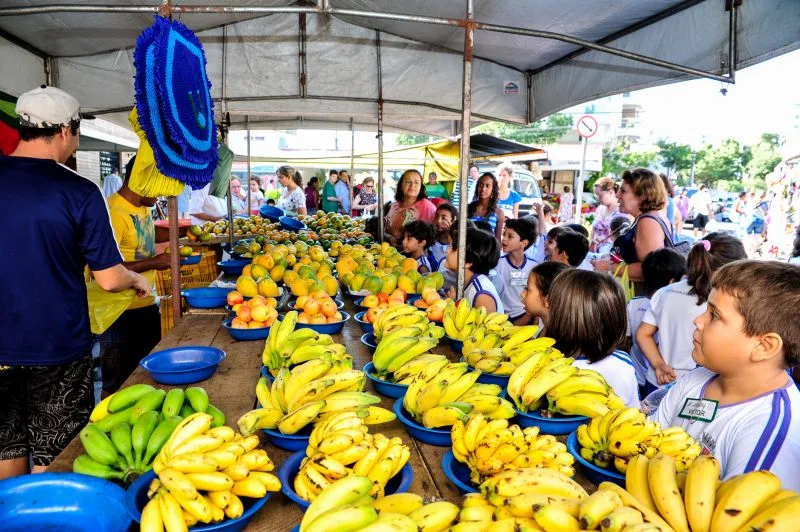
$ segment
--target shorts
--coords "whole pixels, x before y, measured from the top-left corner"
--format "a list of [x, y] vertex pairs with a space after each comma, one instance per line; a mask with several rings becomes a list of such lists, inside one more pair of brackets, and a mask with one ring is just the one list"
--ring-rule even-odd
[[693, 221], [693, 225], [694, 229], [705, 229], [706, 226], [709, 220], [709, 218], [707, 215], [697, 214]]
[[88, 354], [83, 358], [66, 364], [51, 366], [18, 366], [0, 372], [0, 404], [4, 405], [0, 419], [0, 460], [5, 460], [31, 456], [34, 465], [47, 466], [59, 455], [86, 424], [94, 404], [92, 380], [92, 356]]
[[757, 219], [751, 222], [748, 226], [746, 230], [746, 234], [757, 235], [762, 235], [764, 228], [764, 221]]
[[143, 308], [127, 310], [99, 337], [100, 349], [100, 361], [102, 372], [103, 390], [108, 393], [112, 393], [119, 389], [124, 382], [138, 366], [141, 359], [148, 355], [161, 339], [161, 319], [158, 305], [151, 305]]

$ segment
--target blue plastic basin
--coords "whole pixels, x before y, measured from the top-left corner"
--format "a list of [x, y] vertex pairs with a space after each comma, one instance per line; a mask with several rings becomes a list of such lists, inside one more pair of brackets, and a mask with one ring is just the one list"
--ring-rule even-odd
[[373, 333], [366, 333], [359, 338], [363, 344], [369, 349], [371, 353], [374, 353], [377, 347], [377, 341], [375, 338]]
[[534, 412], [523, 413], [515, 408], [516, 415], [514, 419], [517, 424], [523, 428], [534, 426], [538, 426], [542, 434], [561, 435], [569, 434], [577, 429], [577, 427], [588, 422], [588, 418], [584, 416], [561, 416], [557, 415], [551, 418], [544, 417]]
[[181, 257], [180, 262], [181, 265], [195, 265], [199, 263], [202, 258], [202, 254], [195, 254], [185, 257]]
[[292, 217], [286, 216], [280, 216], [279, 221], [281, 228], [285, 231], [291, 231], [295, 232], [304, 230], [308, 227], [305, 224], [296, 219]]
[[285, 211], [281, 209], [274, 206], [266, 205], [262, 205], [259, 209], [259, 214], [263, 217], [274, 223], [278, 223], [280, 218], [285, 215]]
[[364, 333], [373, 333], [374, 329], [373, 324], [365, 320], [366, 311], [362, 311], [355, 314], [354, 318], [356, 322], [358, 322], [361, 328]]
[[462, 353], [463, 347], [463, 341], [454, 339], [448, 336], [447, 338], [449, 341], [452, 349], [457, 353]]
[[389, 382], [379, 378], [374, 374], [375, 372], [374, 364], [370, 362], [364, 366], [363, 370], [370, 381], [371, 381], [376, 392], [383, 396], [396, 399], [404, 396], [408, 388], [408, 385]]
[[337, 334], [341, 332], [345, 325], [346, 321], [350, 319], [350, 315], [345, 312], [341, 312], [343, 320], [334, 323], [322, 324], [307, 324], [298, 322], [295, 326], [295, 328], [309, 328], [321, 334]]
[[393, 410], [397, 417], [406, 427], [408, 433], [413, 437], [424, 443], [437, 446], [448, 447], [452, 446], [451, 432], [449, 428], [447, 430], [439, 429], [429, 429], [418, 423], [407, 413], [403, 405], [403, 398], [399, 398], [394, 402]]
[[585, 477], [597, 485], [605, 481], [610, 481], [624, 488], [625, 486], [625, 475], [622, 474], [615, 470], [611, 470], [599, 467], [592, 463], [585, 460], [580, 454], [580, 446], [577, 440], [577, 428], [576, 431], [571, 433], [568, 437], [566, 442], [568, 451], [574, 457], [576, 462], [580, 464], [583, 473]]
[[140, 364], [143, 369], [147, 370], [155, 381], [162, 384], [177, 385], [195, 383], [206, 379], [213, 375], [219, 363], [226, 357], [226, 353], [219, 348], [207, 346], [182, 346], [163, 350], [152, 353], [141, 360]]
[[204, 288], [191, 288], [182, 290], [181, 294], [186, 300], [188, 305], [195, 308], [204, 308], [204, 309], [224, 307], [227, 303], [227, 295], [231, 290], [226, 288], [216, 287], [206, 287]]
[[0, 529], [7, 531], [31, 532], [47, 530], [70, 531], [115, 532], [128, 529], [132, 521], [125, 508], [126, 493], [124, 489], [109, 481], [94, 477], [75, 473], [56, 473], [50, 472], [15, 477], [0, 481]]
[[458, 461], [455, 457], [451, 449], [445, 453], [442, 459], [441, 464], [442, 469], [446, 476], [457, 488], [460, 494], [473, 493], [478, 491], [477, 487], [473, 485], [470, 479], [470, 470], [468, 466]]
[[272, 444], [282, 449], [292, 451], [304, 451], [308, 446], [310, 434], [313, 426], [309, 425], [299, 432], [291, 435], [283, 434], [276, 429], [262, 429]]
[[[239, 341], [253, 341], [267, 338], [270, 332], [271, 327], [266, 327], [250, 329], [231, 328], [232, 318], [223, 321], [222, 325], [230, 334], [233, 338]], [[282, 316], [278, 315], [277, 321], [282, 321]]]
[[[507, 387], [510, 375], [495, 375], [481, 371], [481, 375], [478, 377], [477, 382], [485, 384], [495, 384], [500, 386], [504, 389]], [[472, 371], [477, 371], [473, 366], [469, 365], [469, 370]]]
[[225, 275], [238, 276], [242, 274], [244, 267], [252, 262], [248, 259], [241, 259], [237, 260], [231, 260], [221, 261], [217, 263], [217, 264], [224, 273]]

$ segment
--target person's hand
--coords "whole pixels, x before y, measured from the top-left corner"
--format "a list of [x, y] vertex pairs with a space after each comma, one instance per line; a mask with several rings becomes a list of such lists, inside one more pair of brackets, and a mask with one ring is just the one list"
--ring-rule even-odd
[[165, 270], [170, 268], [171, 264], [170, 257], [172, 256], [168, 253], [162, 253], [151, 258], [151, 262], [153, 266], [153, 269], [160, 270]]
[[132, 277], [131, 282], [131, 288], [135, 290], [138, 297], [140, 298], [144, 298], [151, 295], [152, 291], [152, 284], [143, 276], [135, 272], [129, 271], [129, 273]]
[[613, 265], [610, 260], [592, 260], [591, 263], [596, 272], [606, 272], [610, 273], [614, 271], [613, 269]]
[[665, 363], [655, 368], [657, 383], [660, 385], [668, 384], [676, 379], [676, 375], [671, 367]]
[[539, 201], [535, 201], [533, 204], [533, 207], [537, 215], [541, 214], [543, 210], [543, 202]]

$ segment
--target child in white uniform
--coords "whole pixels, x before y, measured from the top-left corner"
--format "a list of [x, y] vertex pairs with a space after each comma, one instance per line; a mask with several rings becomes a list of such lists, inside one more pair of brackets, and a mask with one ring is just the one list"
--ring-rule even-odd
[[442, 203], [437, 208], [433, 223], [435, 234], [434, 240], [429, 249], [430, 253], [435, 257], [437, 264], [437, 269], [445, 260], [447, 252], [450, 246], [449, 235], [450, 228], [457, 220], [457, 210], [450, 203]]
[[414, 220], [404, 225], [402, 246], [405, 255], [416, 260], [418, 272], [422, 274], [437, 271], [438, 267], [438, 263], [434, 257], [430, 254], [429, 247], [432, 243], [434, 239], [434, 230], [432, 224], [419, 220]]
[[522, 293], [526, 286], [530, 272], [536, 264], [525, 256], [525, 252], [537, 238], [535, 223], [526, 219], [507, 219], [503, 230], [502, 243], [502, 248], [506, 255], [502, 255], [495, 269], [496, 274], [492, 279], [503, 303], [504, 308], [510, 319], [515, 325], [526, 325], [530, 322], [531, 316], [527, 314], [522, 301]]
[[[466, 284], [464, 292], [464, 297], [472, 307], [484, 307], [487, 312], [504, 312], [504, 308], [500, 297], [494, 285], [488, 276], [489, 272], [496, 267], [499, 259], [499, 247], [496, 239], [490, 234], [477, 229], [467, 228], [467, 239], [468, 245], [465, 250], [465, 264], [464, 279]], [[457, 272], [458, 264], [458, 243], [457, 226], [454, 225], [451, 231], [451, 247], [447, 254], [446, 265], [450, 271]]]

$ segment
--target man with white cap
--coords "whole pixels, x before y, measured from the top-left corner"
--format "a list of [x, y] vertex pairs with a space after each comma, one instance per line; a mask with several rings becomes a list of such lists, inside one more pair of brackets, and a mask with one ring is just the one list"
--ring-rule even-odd
[[0, 439], [0, 479], [26, 473], [32, 460], [34, 472], [41, 471], [59, 454], [86, 423], [93, 405], [91, 337], [84, 273], [87, 264], [100, 288], [114, 292], [133, 288], [141, 298], [150, 294], [153, 288], [144, 277], [125, 268], [115, 240], [104, 198], [99, 186], [62, 165], [78, 148], [80, 117], [78, 100], [62, 90], [44, 86], [21, 95], [17, 102], [20, 143], [9, 157], [0, 157], [0, 181], [6, 200], [0, 212], [0, 247], [5, 255], [0, 262], [0, 291], [4, 307], [0, 315]]

